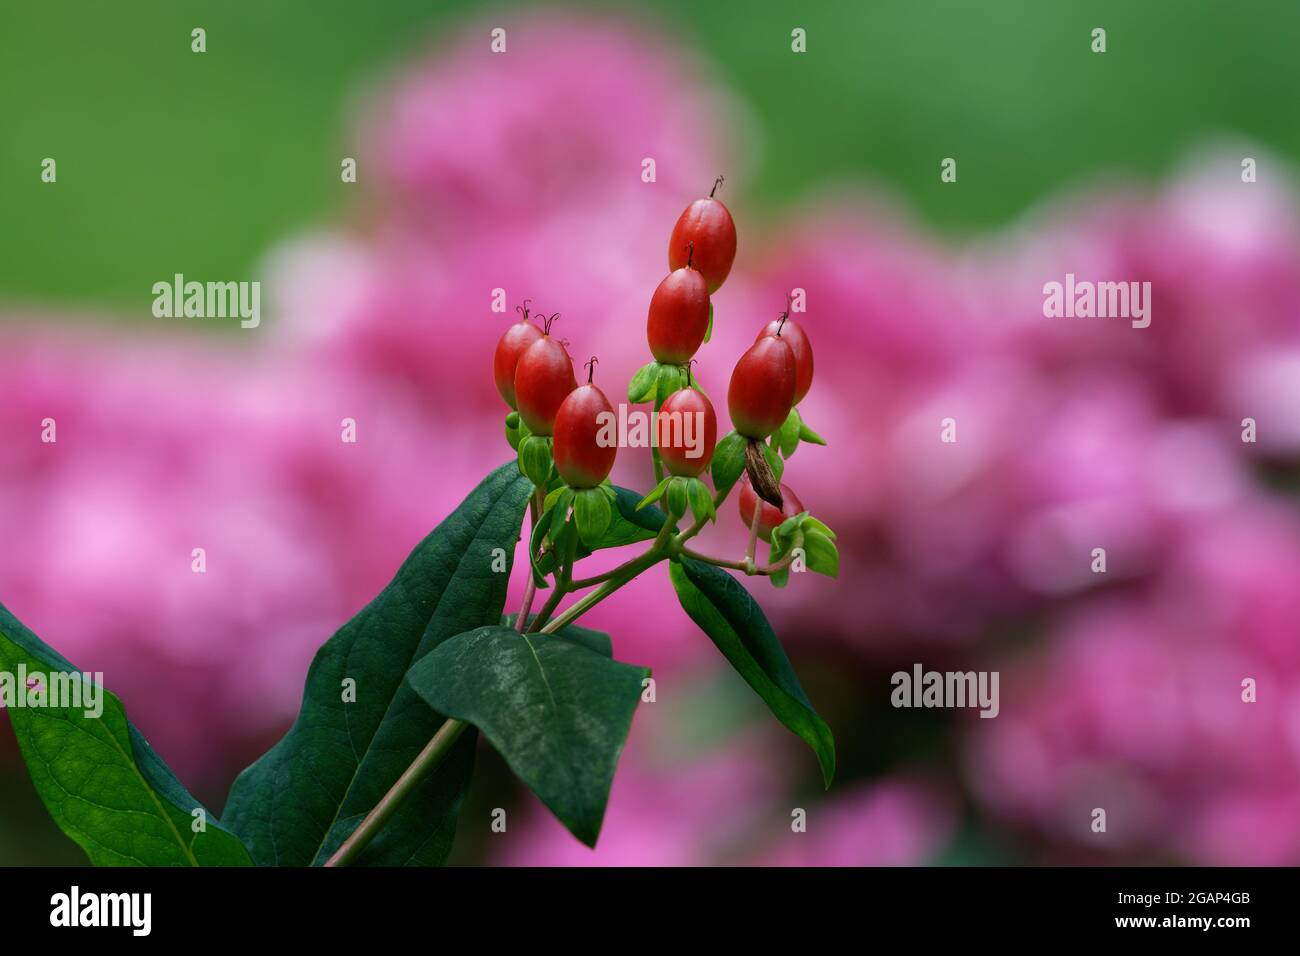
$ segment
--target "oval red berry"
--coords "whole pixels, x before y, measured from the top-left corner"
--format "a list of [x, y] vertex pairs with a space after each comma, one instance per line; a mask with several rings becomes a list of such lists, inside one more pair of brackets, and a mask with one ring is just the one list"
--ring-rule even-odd
[[702, 344], [708, 328], [710, 303], [705, 277], [694, 268], [683, 267], [672, 271], [656, 288], [649, 306], [647, 325], [647, 337], [650, 349], [656, 360], [664, 364], [682, 365], [688, 362]]
[[767, 336], [776, 336], [780, 330], [780, 337], [790, 345], [795, 361], [796, 386], [793, 404], [798, 405], [809, 391], [813, 380], [814, 364], [812, 348], [808, 337], [802, 328], [789, 318], [783, 320], [779, 318], [769, 323], [759, 334], [755, 341]]
[[738, 361], [733, 371], [728, 392], [728, 407], [732, 423], [737, 432], [749, 438], [760, 440], [768, 436], [783, 424], [793, 406], [796, 378], [794, 357], [790, 346], [782, 337], [762, 336]]
[[516, 366], [514, 381], [515, 395], [520, 416], [533, 435], [551, 435], [557, 411], [564, 400], [576, 387], [572, 362], [563, 346], [554, 338], [543, 336], [523, 351]]
[[608, 476], [615, 462], [617, 451], [617, 428], [613, 425], [615, 414], [605, 394], [596, 385], [588, 384], [575, 389], [564, 399], [555, 415], [553, 437], [553, 456], [557, 471], [570, 487], [578, 489], [597, 487]]
[[514, 378], [519, 358], [526, 349], [543, 336], [542, 331], [530, 322], [525, 320], [510, 326], [499, 340], [494, 353], [493, 364], [494, 381], [498, 392], [512, 409], [517, 408]]
[[717, 438], [717, 424], [716, 415], [710, 401], [704, 394], [693, 388], [685, 388], [673, 393], [662, 405], [656, 416], [656, 441], [662, 462], [672, 475], [696, 477], [710, 465]]
[[691, 203], [680, 216], [672, 232], [669, 245], [669, 270], [681, 269], [690, 261], [704, 276], [709, 294], [716, 291], [727, 277], [734, 261], [737, 245], [735, 225], [727, 208], [716, 198], [704, 198]]

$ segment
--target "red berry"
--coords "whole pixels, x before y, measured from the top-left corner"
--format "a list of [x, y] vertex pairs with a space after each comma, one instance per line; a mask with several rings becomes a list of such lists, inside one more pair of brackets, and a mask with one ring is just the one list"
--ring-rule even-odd
[[656, 360], [666, 364], [681, 365], [688, 362], [701, 345], [708, 328], [710, 303], [707, 285], [704, 276], [694, 268], [686, 266], [673, 271], [659, 284], [652, 297], [648, 311], [647, 334], [650, 349]]
[[493, 373], [497, 390], [508, 405], [513, 409], [517, 408], [514, 379], [519, 358], [526, 349], [542, 337], [542, 331], [529, 321], [525, 320], [513, 325], [504, 332], [496, 347], [493, 360]]
[[732, 423], [737, 432], [751, 439], [762, 440], [783, 425], [793, 405], [796, 381], [795, 359], [792, 349], [782, 336], [762, 336], [738, 361], [733, 371], [728, 392], [728, 406]]
[[556, 469], [569, 487], [580, 489], [597, 487], [608, 476], [614, 464], [617, 452], [616, 430], [612, 425], [616, 414], [604, 393], [589, 380], [587, 384], [572, 390], [559, 407], [554, 423], [553, 454]]
[[675, 392], [666, 399], [656, 416], [656, 440], [661, 460], [672, 475], [695, 477], [702, 473], [710, 464], [717, 438], [717, 424], [716, 415], [710, 401], [704, 394], [693, 388], [685, 388]]
[[806, 395], [811, 387], [814, 369], [814, 362], [811, 344], [804, 330], [787, 316], [774, 320], [764, 327], [755, 341], [767, 336], [779, 336], [789, 344], [793, 353], [795, 362], [796, 384], [793, 404], [798, 405]]
[[[669, 244], [669, 267], [673, 271], [686, 265], [693, 252], [694, 267], [700, 271], [706, 280], [709, 293], [715, 292], [726, 279], [735, 258], [737, 241], [734, 221], [725, 206], [711, 194], [708, 198], [696, 200], [682, 213], [674, 227]], [[714, 188], [722, 182], [720, 177]]]
[[741, 482], [738, 502], [740, 515], [746, 527], [752, 524], [756, 504], [761, 504], [758, 533], [762, 540], [770, 542], [773, 529], [778, 526], [786, 519], [802, 513], [805, 509], [793, 491], [783, 482], [780, 486], [784, 503], [783, 508], [779, 510], [773, 505], [758, 498], [746, 475]]
[[[533, 435], [551, 435], [557, 411], [564, 400], [576, 387], [572, 363], [563, 345], [548, 334], [544, 334], [520, 355], [515, 371], [514, 386], [520, 416]], [[547, 333], [556, 316], [552, 315], [547, 321]]]

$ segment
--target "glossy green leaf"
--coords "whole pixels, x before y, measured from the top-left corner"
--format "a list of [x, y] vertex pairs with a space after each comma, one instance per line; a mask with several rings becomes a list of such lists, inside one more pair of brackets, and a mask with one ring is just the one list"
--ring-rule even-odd
[[[82, 679], [78, 670], [24, 626], [0, 604], [0, 672], [6, 676], [10, 694], [43, 694], [43, 707], [9, 706], [8, 714], [35, 787], [59, 828], [85, 850], [91, 862], [99, 866], [248, 866], [253, 863], [245, 846], [190, 795], [127, 718], [120, 699], [99, 687], [89, 697]], [[80, 699], [61, 696], [65, 681], [76, 681]]]
[[[494, 471], [407, 558], [390, 584], [320, 649], [308, 672], [301, 713], [285, 737], [237, 779], [223, 820], [245, 840], [258, 864], [302, 866], [324, 862], [388, 790], [442, 724], [444, 715], [432, 713], [404, 681], [407, 670], [450, 637], [475, 627], [500, 622], [511, 563], [532, 486], [512, 462]], [[430, 865], [444, 862], [455, 833], [456, 818], [472, 768], [475, 735], [467, 732], [359, 857], [356, 865]], [[355, 680], [355, 702], [343, 703], [344, 679]]]
[[725, 570], [697, 561], [684, 559], [670, 564], [670, 576], [682, 606], [694, 622], [706, 633], [736, 670], [759, 695], [779, 720], [813, 749], [820, 763], [825, 784], [828, 788], [835, 772], [835, 749], [832, 732], [811, 705], [784, 651], [761, 609], [746, 589]]
[[479, 728], [515, 773], [578, 839], [593, 847], [600, 830], [613, 777], [648, 670], [618, 663], [569, 639], [538, 633], [521, 634], [501, 625], [475, 629], [448, 640], [411, 669], [408, 681], [435, 711], [462, 719]]
[[709, 311], [709, 316], [705, 334], [703, 339], [703, 343], [707, 343], [710, 341], [713, 327], [714, 311], [713, 303], [710, 300]]

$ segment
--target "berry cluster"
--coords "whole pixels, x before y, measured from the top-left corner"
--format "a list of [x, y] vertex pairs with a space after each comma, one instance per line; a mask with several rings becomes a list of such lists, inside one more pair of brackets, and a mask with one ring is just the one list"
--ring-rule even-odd
[[[647, 319], [647, 340], [653, 360], [637, 371], [627, 389], [630, 404], [653, 402], [650, 431], [656, 486], [637, 507], [660, 501], [672, 524], [690, 511], [696, 523], [676, 541], [677, 554], [767, 575], [782, 585], [794, 551], [806, 553], [808, 569], [835, 574], [839, 563], [830, 529], [809, 515], [790, 488], [780, 483], [785, 463], [800, 442], [826, 443], [803, 422], [796, 407], [812, 386], [814, 363], [810, 339], [786, 310], [759, 330], [753, 344], [735, 364], [728, 391], [728, 410], [735, 429], [719, 442], [716, 412], [691, 373], [697, 351], [710, 339], [714, 317], [712, 299], [731, 271], [737, 248], [736, 228], [729, 210], [715, 195], [721, 176], [709, 196], [692, 202], [677, 219], [668, 244], [669, 272], [651, 296]], [[518, 453], [520, 469], [539, 488], [538, 507], [556, 564], [572, 558], [577, 542], [595, 550], [613, 519], [617, 496], [608, 479], [617, 455], [617, 442], [610, 440], [614, 409], [603, 391], [593, 383], [595, 358], [587, 362], [587, 384], [578, 386], [566, 345], [550, 334], [558, 313], [545, 317], [541, 330], [530, 319], [529, 302], [524, 301], [521, 321], [504, 332], [494, 354], [494, 377], [499, 392], [513, 410], [506, 418], [506, 436]], [[739, 511], [752, 536], [744, 563], [726, 562], [690, 552], [681, 545], [716, 515], [717, 507], [739, 480]], [[759, 538], [772, 544], [772, 564], [762, 569], [753, 562], [754, 541]], [[711, 469], [712, 490], [700, 477]]]

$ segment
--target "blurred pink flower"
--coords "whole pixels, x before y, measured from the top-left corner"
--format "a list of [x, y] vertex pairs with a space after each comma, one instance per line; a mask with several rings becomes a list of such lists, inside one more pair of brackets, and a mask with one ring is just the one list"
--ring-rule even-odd
[[[973, 721], [966, 758], [970, 784], [992, 810], [1059, 843], [1120, 855], [1165, 854], [1205, 865], [1291, 865], [1300, 859], [1300, 828], [1292, 821], [1280, 826], [1287, 809], [1300, 805], [1300, 708], [1300, 656], [1293, 641], [1300, 605], [1294, 583], [1300, 573], [1300, 523], [1290, 511], [1261, 503], [1208, 523], [1179, 548], [1151, 596], [1114, 598], [1089, 604], [1058, 626], [1044, 645], [1003, 670], [1001, 715], [994, 721]], [[1107, 811], [1107, 832], [1093, 834], [1091, 813], [1099, 806]], [[1255, 703], [1242, 700], [1247, 678], [1257, 686]]]

